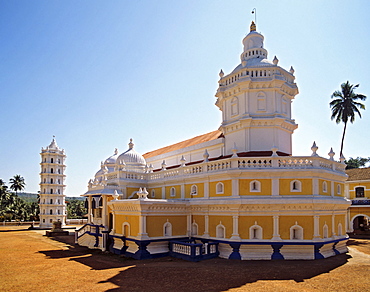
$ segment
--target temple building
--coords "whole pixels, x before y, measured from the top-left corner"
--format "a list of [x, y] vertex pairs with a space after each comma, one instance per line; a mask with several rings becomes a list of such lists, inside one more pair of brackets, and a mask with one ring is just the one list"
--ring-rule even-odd
[[55, 221], [61, 221], [63, 227], [66, 222], [66, 208], [64, 191], [65, 187], [64, 183], [65, 179], [65, 160], [66, 156], [64, 150], [59, 148], [54, 137], [52, 141], [46, 148], [42, 148], [40, 155], [41, 155], [40, 190], [39, 206], [40, 208], [40, 228], [45, 229], [52, 228]]
[[240, 64], [229, 74], [220, 71], [219, 86], [216, 95], [216, 105], [222, 113], [221, 126], [212, 132], [152, 151], [142, 155], [136, 152], [133, 141], [129, 141], [128, 150], [120, 154], [116, 148], [114, 154], [101, 163], [100, 169], [88, 183], [88, 190], [84, 195], [88, 211], [88, 224], [76, 232], [76, 240], [80, 245], [111, 251], [138, 259], [142, 259], [169, 255], [191, 260], [200, 260], [218, 256], [222, 258], [249, 260], [290, 259], [320, 259], [346, 252], [348, 221], [347, 210], [351, 203], [345, 196], [345, 182], [347, 178], [343, 157], [337, 162], [331, 149], [327, 159], [318, 155], [318, 148], [314, 142], [308, 156], [292, 156], [292, 134], [298, 126], [292, 116], [291, 105], [298, 92], [293, 67], [287, 70], [279, 66], [279, 61], [276, 56], [270, 61], [264, 45], [264, 36], [256, 31], [256, 25], [252, 22], [249, 32], [243, 40], [243, 51], [240, 56]]

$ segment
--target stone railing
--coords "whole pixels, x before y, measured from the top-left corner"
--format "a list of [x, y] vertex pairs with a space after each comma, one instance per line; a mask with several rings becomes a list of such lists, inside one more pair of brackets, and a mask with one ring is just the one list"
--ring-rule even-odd
[[196, 243], [195, 240], [190, 239], [188, 240], [172, 240], [169, 242], [170, 246], [170, 256], [171, 256], [191, 261], [199, 261], [205, 259], [213, 258], [218, 256], [218, 243], [214, 242]]
[[[269, 157], [234, 157], [222, 159], [214, 161], [204, 161], [199, 163], [186, 166], [179, 166], [173, 169], [164, 169], [159, 171], [146, 173], [130, 172], [121, 173], [119, 177], [120, 180], [147, 180], [151, 181], [175, 177], [193, 175], [206, 173], [219, 172], [227, 170], [241, 170], [272, 169], [297, 170], [298, 169], [321, 169], [335, 172], [343, 174], [345, 173], [345, 164], [340, 163], [335, 161], [317, 156], [300, 157], [284, 156], [271, 156]], [[108, 176], [108, 182], [112, 183], [117, 181], [117, 176], [112, 174], [113, 175]], [[110, 176], [113, 179], [109, 180]]]

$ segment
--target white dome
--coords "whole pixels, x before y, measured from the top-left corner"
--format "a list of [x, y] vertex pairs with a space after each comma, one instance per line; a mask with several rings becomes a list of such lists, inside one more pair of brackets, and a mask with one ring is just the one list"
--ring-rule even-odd
[[116, 147], [114, 154], [114, 155], [111, 156], [107, 158], [104, 162], [104, 164], [116, 164], [116, 161], [118, 157], [118, 151]]
[[132, 139], [130, 139], [129, 148], [127, 151], [119, 155], [116, 161], [117, 164], [120, 165], [125, 164], [128, 171], [129, 170], [136, 170], [143, 169], [145, 168], [147, 163], [144, 157], [133, 149], [134, 144], [132, 143]]

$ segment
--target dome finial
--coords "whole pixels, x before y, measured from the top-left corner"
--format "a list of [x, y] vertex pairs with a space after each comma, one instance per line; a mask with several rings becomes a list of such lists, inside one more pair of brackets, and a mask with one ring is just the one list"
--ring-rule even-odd
[[254, 21], [253, 20], [250, 26], [250, 32], [255, 31], [256, 31], [256, 25]]
[[129, 149], [133, 149], [134, 145], [132, 142], [133, 139], [131, 137], [130, 142], [128, 145], [129, 145]]

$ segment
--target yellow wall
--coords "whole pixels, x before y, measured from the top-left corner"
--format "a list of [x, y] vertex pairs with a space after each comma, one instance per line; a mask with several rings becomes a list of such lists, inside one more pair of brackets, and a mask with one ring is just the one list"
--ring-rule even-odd
[[[133, 194], [131, 193], [135, 192], [139, 191], [139, 188], [127, 188], [126, 190], [127, 194], [127, 198], [128, 198]], [[136, 194], [131, 198], [136, 199], [138, 198], [137, 194]]]
[[217, 225], [219, 225], [221, 220], [222, 225], [225, 226], [226, 230], [225, 235], [226, 238], [230, 238], [232, 236], [233, 228], [233, 220], [232, 216], [215, 216], [211, 215], [213, 216], [209, 216], [209, 233], [211, 237], [216, 237], [216, 229]]
[[369, 193], [370, 186], [370, 182], [361, 182], [359, 181], [355, 183], [349, 183], [349, 191], [350, 199], [356, 199], [356, 195], [355, 188], [358, 187], [364, 187], [364, 197], [370, 198], [370, 191]]
[[328, 237], [331, 237], [332, 235], [332, 216], [331, 215], [327, 215], [323, 216], [320, 216], [319, 225], [319, 232], [322, 239], [324, 236], [323, 226], [324, 226], [326, 222], [326, 224], [328, 227]]
[[340, 222], [342, 226], [342, 235], [345, 235], [346, 231], [345, 228], [346, 230], [345, 219], [345, 215], [336, 215], [335, 218], [335, 231], [337, 235], [339, 235], [338, 232], [338, 226]]
[[192, 218], [192, 223], [193, 223], [195, 219], [195, 223], [198, 225], [198, 235], [203, 235], [205, 231], [205, 219], [203, 215], [193, 215]]
[[147, 216], [146, 219], [146, 226], [147, 232], [149, 237], [156, 237], [163, 236], [163, 227], [167, 220], [171, 223], [172, 227], [172, 235], [175, 236], [186, 236], [187, 234], [187, 216]]
[[191, 187], [194, 185], [198, 186], [197, 187], [197, 195], [192, 196], [193, 197], [195, 198], [204, 197], [204, 183], [196, 183], [194, 184], [185, 184], [185, 198], [191, 198], [191, 195], [190, 196], [191, 191]]
[[[322, 195], [331, 196], [331, 181], [325, 180], [318, 179], [319, 183], [319, 195]], [[323, 182], [326, 181], [327, 185], [326, 192], [323, 191]]]
[[254, 195], [252, 196], [261, 195], [271, 195], [271, 180], [269, 179], [257, 179], [257, 181], [259, 181], [261, 185], [261, 192], [250, 192], [250, 183], [255, 180], [253, 179], [240, 179], [239, 182], [239, 191], [240, 195]]
[[290, 189], [290, 184], [294, 179], [280, 179], [279, 184], [279, 189], [280, 195], [312, 195], [312, 179], [301, 179], [297, 178], [301, 183], [301, 192], [291, 192]]
[[303, 238], [305, 239], [309, 239], [309, 240], [313, 238], [313, 231], [314, 225], [312, 216], [280, 216], [279, 219], [279, 232], [282, 239], [286, 240], [290, 239], [290, 227], [292, 227], [297, 221], [297, 224], [303, 228]]
[[[176, 185], [172, 186], [166, 186], [165, 189], [166, 199], [174, 199], [178, 198], [177, 199], [181, 198], [181, 186], [179, 185]], [[172, 188], [175, 188], [175, 196], [171, 196], [170, 193]]]
[[366, 215], [370, 217], [370, 207], [351, 207], [350, 210], [350, 218], [351, 220], [354, 216], [359, 215], [361, 214]]
[[[209, 185], [209, 196], [211, 197], [230, 196], [232, 195], [232, 181], [230, 180], [223, 180], [225, 181], [220, 181], [210, 182]], [[217, 194], [216, 191], [216, 185], [220, 182], [224, 184], [224, 190], [223, 194]]]
[[255, 222], [257, 222], [257, 225], [261, 226], [263, 230], [263, 239], [271, 239], [273, 234], [273, 217], [271, 216], [240, 216], [239, 219], [239, 234], [242, 239], [250, 239], [249, 236], [249, 230], [251, 226], [255, 225]]
[[[344, 184], [342, 183], [335, 183], [334, 186], [334, 192], [335, 196], [344, 196]], [[339, 195], [337, 191], [337, 186], [340, 185], [341, 187], [341, 192]]]
[[[147, 189], [147, 190], [149, 194], [148, 193], [148, 198], [158, 199], [161, 199], [162, 197], [162, 188], [158, 187], [160, 188], [151, 188]], [[151, 195], [153, 189], [155, 192], [155, 197], [153, 198]]]
[[129, 215], [115, 215], [115, 227], [116, 233], [123, 234], [122, 226], [124, 222], [128, 222], [130, 226], [130, 236], [137, 236], [137, 235], [139, 232], [139, 216]]

